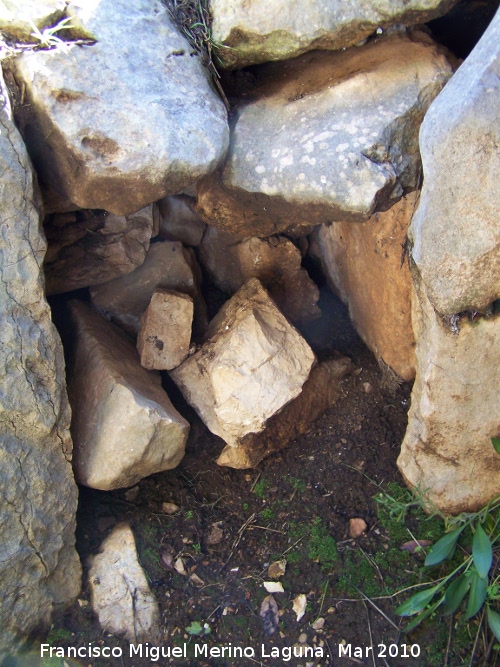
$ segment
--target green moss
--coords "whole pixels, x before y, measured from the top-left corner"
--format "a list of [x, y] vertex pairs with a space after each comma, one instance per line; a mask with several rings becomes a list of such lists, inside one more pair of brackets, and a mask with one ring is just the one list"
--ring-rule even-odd
[[269, 485], [266, 479], [261, 477], [255, 485], [253, 489], [253, 493], [258, 497], [263, 500], [266, 498], [267, 492]]
[[324, 569], [331, 569], [338, 560], [338, 553], [335, 539], [329, 534], [327, 529], [323, 525], [320, 518], [316, 517], [311, 528], [309, 538], [308, 545], [309, 559], [319, 562]]

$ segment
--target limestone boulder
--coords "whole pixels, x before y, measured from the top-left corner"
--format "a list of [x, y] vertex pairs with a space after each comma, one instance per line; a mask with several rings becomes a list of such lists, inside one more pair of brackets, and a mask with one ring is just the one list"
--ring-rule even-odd
[[21, 42], [37, 42], [32, 36], [34, 29], [33, 24], [39, 30], [56, 25], [65, 15], [66, 4], [65, 0], [3, 0], [0, 6], [0, 30], [8, 39]]
[[160, 628], [160, 615], [159, 606], [149, 586], [146, 575], [139, 562], [133, 533], [129, 525], [123, 522], [115, 527], [111, 533], [102, 543], [99, 554], [90, 558], [90, 567], [88, 577], [92, 608], [103, 630], [114, 635], [124, 637], [133, 643], [150, 642], [156, 644], [161, 641]]
[[352, 368], [351, 361], [347, 358], [340, 355], [332, 359], [322, 362], [313, 368], [299, 395], [269, 419], [263, 432], [259, 433], [250, 433], [241, 438], [237, 446], [226, 446], [217, 460], [218, 465], [241, 469], [256, 467], [265, 457], [282, 449], [293, 439], [306, 432], [310, 425], [328, 409], [332, 407], [340, 395], [340, 384], [342, 379], [349, 374]]
[[421, 128], [420, 139], [424, 173], [424, 185], [419, 206], [412, 222], [410, 234], [413, 245], [412, 257], [434, 307], [443, 315], [451, 315], [467, 310], [485, 311], [495, 299], [500, 298], [500, 195], [500, 153], [498, 149], [500, 141], [500, 14], [498, 12], [472, 52], [430, 107]]
[[379, 361], [390, 367], [398, 376], [407, 381], [412, 380], [415, 374], [415, 344], [411, 318], [411, 302], [412, 284], [408, 263], [402, 255], [409, 225], [417, 203], [418, 195], [414, 192], [404, 197], [388, 211], [374, 214], [367, 222], [359, 224], [337, 222], [319, 227], [313, 234], [313, 252], [319, 259], [330, 286], [349, 307], [350, 316], [360, 335]]
[[170, 370], [180, 365], [188, 355], [190, 346], [193, 315], [193, 300], [189, 295], [169, 290], [156, 290], [147, 309], [141, 319], [137, 345], [142, 366], [147, 369]]
[[66, 14], [71, 20], [73, 35], [95, 39], [95, 44], [88, 46], [70, 45], [64, 48], [23, 53], [14, 60], [12, 67], [18, 84], [22, 86], [26, 104], [21, 119], [26, 141], [42, 185], [54, 211], [62, 211], [56, 200], [73, 203], [73, 208], [104, 209], [116, 215], [128, 215], [169, 194], [178, 193], [215, 168], [226, 152], [228, 137], [227, 114], [223, 103], [214, 92], [199, 58], [173, 25], [165, 6], [160, 0], [101, 0], [95, 4], [76, 0], [67, 3]]
[[375, 32], [396, 24], [410, 25], [426, 22], [444, 14], [455, 4], [455, 0], [371, 0], [363, 2], [352, 0], [309, 0], [299, 3], [291, 3], [286, 0], [267, 2], [263, 0], [211, 0], [211, 9], [213, 17], [212, 32], [214, 41], [226, 47], [217, 49], [217, 55], [225, 67], [240, 68], [263, 62], [293, 58], [311, 50], [324, 49], [338, 50], [354, 45]]
[[319, 298], [319, 289], [301, 265], [302, 258], [299, 249], [289, 240], [282, 236], [276, 236], [266, 239], [254, 237], [240, 241], [233, 235], [209, 226], [204, 235], [200, 248], [200, 259], [211, 278], [220, 289], [230, 294], [234, 293], [252, 277], [258, 278], [269, 293], [283, 314], [294, 324], [316, 319], [321, 315], [317, 302]]
[[50, 316], [50, 310], [44, 296], [42, 264], [46, 246], [40, 227], [39, 197], [34, 187], [32, 168], [20, 136], [13, 122], [7, 91], [0, 75], [0, 278], [0, 462], [2, 485], [0, 497], [0, 663], [6, 654], [19, 648], [31, 633], [49, 628], [53, 608], [71, 602], [80, 591], [81, 567], [75, 548], [75, 516], [77, 505], [77, 490], [71, 468], [72, 444], [69, 431], [70, 413], [66, 390], [64, 363], [61, 342]]
[[491, 438], [500, 436], [499, 418], [500, 408], [500, 322], [498, 316], [470, 321], [464, 318], [452, 328], [435, 311], [426, 294], [425, 288], [417, 283], [416, 293], [413, 301], [415, 334], [417, 342], [416, 353], [417, 373], [412, 395], [408, 426], [398, 461], [400, 471], [410, 486], [417, 487], [444, 512], [452, 514], [481, 509], [499, 490], [500, 460], [491, 443]]
[[44, 222], [44, 229], [49, 245], [44, 264], [47, 294], [61, 293], [106, 282], [132, 271], [144, 262], [153, 230], [153, 206], [149, 206], [127, 217], [108, 214], [104, 211], [79, 211], [49, 215]]
[[159, 233], [163, 239], [174, 241], [179, 241], [187, 246], [199, 246], [206, 228], [206, 225], [199, 215], [195, 210], [195, 198], [184, 195], [166, 197], [158, 202], [160, 217]]
[[224, 305], [209, 326], [204, 343], [198, 351], [170, 373], [186, 399], [194, 408], [211, 431], [225, 440], [228, 445], [236, 447], [246, 434], [262, 432], [269, 418], [300, 394], [315, 361], [314, 354], [300, 334], [288, 323], [257, 279], [253, 277]]
[[74, 469], [77, 482], [96, 489], [108, 490], [132, 486], [146, 476], [175, 467], [183, 457], [189, 425], [174, 408], [162, 387], [160, 375], [142, 368], [136, 349], [126, 334], [81, 302], [73, 301], [70, 305], [74, 345], [71, 355], [68, 390], [73, 414], [71, 428], [74, 444]]
[[200, 292], [201, 276], [193, 252], [184, 248], [180, 242], [163, 242], [152, 244], [142, 265], [130, 273], [103, 284], [90, 288], [92, 304], [104, 315], [120, 326], [130, 334], [135, 335], [139, 332], [141, 317], [146, 310], [156, 289], [161, 288], [185, 293], [193, 297], [195, 309], [195, 328], [198, 333], [206, 328], [206, 306]]
[[299, 236], [309, 232], [312, 226], [337, 220], [352, 222], [367, 220], [375, 211], [386, 210], [406, 192], [418, 187], [421, 167], [418, 144], [418, 131], [427, 108], [452, 74], [452, 68], [443, 51], [426, 34], [416, 32], [411, 34], [392, 34], [361, 47], [339, 52], [314, 52], [284, 63], [265, 65], [260, 72], [261, 83], [249, 94], [249, 101], [238, 108], [232, 132], [229, 156], [220, 175], [213, 174], [198, 183], [198, 210], [208, 223], [244, 238], [250, 236], [270, 236], [282, 231]]

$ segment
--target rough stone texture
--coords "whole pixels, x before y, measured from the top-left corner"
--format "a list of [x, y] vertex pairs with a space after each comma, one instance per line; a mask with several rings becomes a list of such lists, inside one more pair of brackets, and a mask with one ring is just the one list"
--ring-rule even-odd
[[301, 265], [301, 255], [299, 249], [289, 240], [281, 236], [272, 237], [268, 239], [250, 238], [239, 242], [236, 236], [218, 230], [210, 225], [206, 230], [200, 249], [200, 260], [217, 286], [225, 292], [233, 294], [252, 277], [258, 278], [274, 300], [284, 315], [294, 324], [316, 319], [321, 313], [317, 303], [319, 296], [318, 288]]
[[69, 366], [69, 379], [68, 390], [73, 413], [71, 428], [74, 444], [74, 470], [78, 482], [92, 488], [107, 490], [132, 486], [146, 476], [175, 467], [183, 457], [189, 425], [173, 407], [167, 395], [162, 388], [160, 375], [142, 368], [134, 345], [122, 331], [88, 308], [83, 302], [73, 301], [70, 306], [74, 345]]
[[153, 295], [150, 303], [141, 320], [137, 344], [142, 366], [147, 369], [170, 370], [180, 365], [189, 353], [193, 315], [193, 299], [188, 295], [168, 290], [156, 290]]
[[80, 590], [81, 567], [74, 547], [75, 515], [77, 504], [77, 490], [70, 465], [72, 446], [69, 431], [70, 414], [65, 385], [64, 364], [61, 342], [50, 318], [50, 310], [44, 297], [42, 265], [46, 244], [40, 231], [39, 198], [34, 188], [31, 165], [19, 134], [12, 121], [7, 93], [0, 76], [0, 349], [0, 463], [1, 475], [0, 512], [1, 539], [0, 544], [0, 663], [5, 654], [18, 648], [30, 632], [48, 627], [54, 605], [70, 603]]
[[412, 397], [408, 427], [398, 461], [398, 466], [408, 484], [419, 487], [444, 512], [455, 514], [465, 511], [477, 511], [499, 492], [500, 457], [493, 448], [490, 438], [500, 436], [499, 418], [500, 410], [500, 321], [498, 316], [469, 323], [464, 317], [458, 334], [454, 334], [446, 323], [437, 315], [422, 286], [418, 285], [413, 301], [413, 314], [417, 345], [416, 351], [417, 371]]
[[411, 278], [407, 260], [402, 262], [403, 247], [409, 226], [417, 201], [417, 193], [411, 193], [385, 212], [376, 214], [367, 222], [359, 224], [337, 222], [319, 227], [314, 233], [313, 254], [319, 256], [323, 269], [331, 288], [339, 294], [344, 302], [348, 304], [351, 318], [362, 338], [378, 359], [387, 365], [404, 380], [413, 380], [415, 373], [415, 345], [411, 319]]
[[253, 278], [244, 285], [221, 309], [209, 326], [205, 342], [199, 351], [170, 373], [187, 400], [195, 409], [210, 430], [224, 439], [228, 445], [236, 446], [246, 434], [262, 432], [268, 419], [299, 394], [315, 361], [314, 354], [301, 336], [284, 318], [258, 280]]
[[22, 118], [26, 141], [42, 185], [74, 204], [73, 208], [100, 208], [119, 215], [127, 215], [164, 196], [182, 191], [215, 167], [225, 154], [228, 139], [227, 116], [224, 105], [213, 91], [199, 57], [191, 55], [191, 47], [172, 24], [165, 6], [158, 0], [101, 0], [97, 4], [79, 1], [69, 2], [67, 12], [76, 34], [97, 39], [93, 46], [77, 46], [21, 54], [13, 63], [16, 80], [25, 86], [27, 116]]
[[217, 55], [226, 67], [241, 68], [253, 64], [292, 58], [311, 50], [320, 49], [338, 50], [356, 44], [380, 28], [384, 28], [397, 24], [409, 25], [426, 22], [444, 14], [455, 4], [456, 0], [370, 0], [362, 2], [354, 0], [308, 0], [298, 3], [291, 3], [287, 0], [211, 0], [211, 8], [213, 16], [212, 33], [214, 41], [231, 48], [218, 48]]
[[193, 253], [186, 249], [179, 242], [163, 242], [152, 244], [142, 265], [129, 274], [90, 289], [92, 302], [97, 309], [132, 334], [137, 334], [140, 326], [140, 319], [148, 306], [155, 290], [159, 288], [169, 289], [189, 294], [193, 298], [195, 306], [194, 323], [197, 334], [206, 328], [206, 307], [199, 290], [201, 277]]
[[144, 571], [139, 563], [133, 532], [126, 522], [115, 527], [111, 533], [102, 543], [99, 554], [90, 558], [89, 583], [92, 607], [103, 630], [117, 636], [123, 636], [132, 643], [151, 642], [156, 645], [161, 641], [159, 605], [150, 589]]
[[195, 200], [191, 197], [182, 195], [166, 197], [159, 201], [158, 204], [160, 215], [160, 224], [159, 233], [164, 239], [168, 240], [179, 241], [188, 246], [199, 246], [206, 228], [206, 225], [198, 214], [193, 210], [195, 206]]
[[222, 466], [243, 469], [257, 466], [267, 455], [283, 449], [293, 439], [305, 432], [311, 424], [335, 403], [340, 393], [340, 382], [351, 370], [352, 366], [350, 360], [340, 355], [336, 358], [324, 361], [313, 368], [299, 395], [269, 419], [263, 432], [258, 434], [250, 433], [240, 439], [237, 447], [226, 446], [219, 457], [217, 463]]
[[0, 31], [6, 35], [9, 39], [22, 42], [37, 42], [31, 35], [34, 30], [31, 22], [40, 30], [55, 25], [63, 18], [66, 5], [65, 0], [3, 0], [0, 4]]
[[44, 228], [49, 245], [44, 264], [47, 294], [61, 293], [106, 282], [133, 270], [144, 262], [153, 229], [153, 207], [149, 206], [134, 214], [126, 217], [109, 214], [103, 211], [96, 215], [94, 211], [79, 211], [49, 215], [44, 222]]
[[427, 108], [451, 75], [452, 69], [443, 51], [425, 34], [417, 32], [410, 34], [393, 34], [360, 47], [337, 53], [315, 52], [288, 62], [264, 66], [261, 73], [263, 83], [248, 94], [252, 99], [239, 109], [233, 128], [229, 156], [220, 176], [213, 174], [198, 184], [198, 210], [207, 223], [242, 236], [269, 236], [284, 231], [301, 236], [312, 226], [336, 220], [365, 221], [376, 210], [386, 210], [406, 192], [415, 189], [419, 183], [421, 165], [418, 144], [418, 130]]
[[485, 311], [495, 299], [500, 298], [500, 195], [500, 85], [500, 11], [494, 19], [478, 44], [429, 109], [421, 129], [420, 138], [424, 172], [424, 184], [421, 200], [410, 229], [413, 246], [412, 256], [433, 305], [441, 314], [450, 315], [467, 310]]

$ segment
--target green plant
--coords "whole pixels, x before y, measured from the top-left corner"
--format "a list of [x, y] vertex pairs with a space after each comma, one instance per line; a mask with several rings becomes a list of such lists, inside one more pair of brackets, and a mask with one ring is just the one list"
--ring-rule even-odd
[[267, 494], [268, 482], [264, 478], [260, 478], [255, 484], [253, 489], [253, 493], [258, 497], [263, 500], [264, 500]]
[[191, 545], [193, 550], [196, 554], [200, 554], [202, 550], [201, 544], [199, 543], [195, 543]]
[[471, 548], [464, 550], [465, 558], [447, 574], [440, 579], [431, 583], [430, 587], [413, 595], [396, 609], [396, 613], [402, 616], [416, 616], [405, 629], [409, 632], [442, 606], [444, 615], [453, 615], [468, 596], [466, 608], [466, 620], [471, 619], [484, 609], [488, 625], [495, 637], [500, 641], [500, 615], [499, 611], [500, 591], [500, 494], [490, 501], [486, 507], [475, 513], [465, 513], [445, 520], [445, 529], [449, 530], [436, 542], [426, 557], [425, 567], [434, 567], [452, 559], [458, 546]]
[[245, 512], [248, 511], [249, 507], [249, 504], [246, 502], [245, 501], [242, 505], [242, 508]]
[[188, 520], [190, 520], [194, 518], [194, 511], [192, 510], [187, 510], [185, 513], [185, 518]]
[[304, 493], [307, 487], [306, 483], [298, 478], [290, 477], [289, 480], [290, 483], [295, 492], [302, 493]]
[[275, 517], [275, 511], [270, 508], [264, 508], [260, 513], [261, 518], [265, 521], [272, 521]]
[[320, 563], [323, 568], [327, 569], [331, 568], [338, 559], [338, 553], [335, 539], [328, 533], [327, 529], [323, 526], [320, 518], [316, 517], [311, 528], [308, 545], [309, 551], [309, 558]]
[[30, 23], [33, 30], [31, 34], [37, 41], [37, 47], [48, 49], [58, 46], [66, 46], [67, 42], [56, 35], [56, 33], [62, 30], [68, 30], [74, 27], [70, 23], [70, 18], [65, 18], [55, 25], [56, 26], [44, 28], [41, 32], [33, 22]]

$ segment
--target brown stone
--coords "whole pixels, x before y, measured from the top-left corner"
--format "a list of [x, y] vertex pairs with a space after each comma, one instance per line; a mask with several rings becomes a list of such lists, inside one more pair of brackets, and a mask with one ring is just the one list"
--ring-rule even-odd
[[195, 210], [195, 198], [183, 195], [165, 197], [158, 202], [160, 217], [159, 233], [165, 240], [179, 241], [188, 246], [199, 246], [206, 228], [206, 224]]
[[414, 337], [411, 320], [411, 278], [407, 260], [402, 262], [403, 250], [407, 232], [418, 197], [417, 193], [411, 193], [385, 212], [376, 214], [365, 223], [358, 224], [338, 222], [322, 226], [314, 233], [314, 254], [319, 256], [329, 284], [349, 306], [350, 315], [360, 335], [378, 359], [388, 366], [404, 380], [412, 380], [415, 374]]
[[222, 466], [237, 468], [246, 468], [255, 467], [267, 456], [284, 448], [291, 440], [305, 432], [311, 424], [333, 405], [340, 395], [340, 382], [352, 369], [350, 360], [340, 355], [335, 358], [318, 364], [311, 372], [310, 376], [303, 385], [302, 392], [279, 412], [268, 420], [265, 430], [261, 433], [251, 433], [241, 438], [237, 447], [226, 446], [219, 457], [217, 463]]
[[193, 315], [193, 300], [189, 295], [169, 290], [156, 290], [147, 309], [141, 318], [140, 329], [137, 341], [137, 348], [139, 352], [142, 366], [147, 369], [170, 370], [181, 364], [189, 353]]

